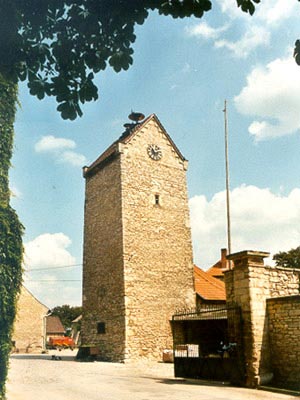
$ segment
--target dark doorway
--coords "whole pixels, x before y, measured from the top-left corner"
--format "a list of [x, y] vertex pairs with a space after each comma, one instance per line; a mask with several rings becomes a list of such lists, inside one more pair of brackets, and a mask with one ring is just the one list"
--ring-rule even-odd
[[192, 311], [190, 310], [175, 314], [172, 319], [174, 350], [174, 363], [175, 377], [179, 377], [228, 381], [234, 384], [243, 384], [244, 378], [243, 345], [242, 347], [242, 326], [241, 313], [238, 307], [211, 306], [204, 309]]

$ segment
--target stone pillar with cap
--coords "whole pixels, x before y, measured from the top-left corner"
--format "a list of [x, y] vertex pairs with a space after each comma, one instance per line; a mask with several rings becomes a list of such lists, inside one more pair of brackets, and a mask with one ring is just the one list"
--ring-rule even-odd
[[225, 280], [227, 303], [229, 305], [237, 304], [241, 307], [243, 323], [244, 355], [246, 370], [245, 385], [249, 387], [256, 387], [261, 384], [266, 383], [272, 378], [270, 360], [267, 326], [266, 300], [270, 295], [270, 288], [266, 276], [266, 268], [264, 264], [264, 258], [268, 257], [270, 254], [266, 252], [256, 251], [243, 251], [226, 256], [232, 262], [233, 268], [224, 272]]

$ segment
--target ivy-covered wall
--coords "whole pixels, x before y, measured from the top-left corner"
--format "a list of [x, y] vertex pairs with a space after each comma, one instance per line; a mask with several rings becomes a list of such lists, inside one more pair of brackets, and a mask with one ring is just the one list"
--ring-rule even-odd
[[0, 399], [4, 399], [5, 393], [5, 383], [7, 375], [9, 354], [11, 349], [11, 336], [16, 310], [16, 303], [22, 280], [22, 252], [23, 254], [22, 239], [23, 227], [19, 220], [17, 215], [10, 205], [9, 175], [9, 171], [13, 149], [13, 141], [14, 135], [13, 126], [15, 118], [17, 99], [17, 89], [16, 85], [5, 81], [0, 74]]

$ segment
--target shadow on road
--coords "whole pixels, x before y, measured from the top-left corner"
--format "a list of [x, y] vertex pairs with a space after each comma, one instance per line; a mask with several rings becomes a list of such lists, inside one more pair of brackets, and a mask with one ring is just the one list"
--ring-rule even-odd
[[51, 354], [53, 355], [45, 354], [41, 355], [37, 354], [13, 354], [9, 357], [12, 359], [29, 360], [40, 360], [57, 362], [62, 361], [75, 361], [76, 354], [72, 355], [63, 355], [58, 352], [56, 353], [58, 354]]
[[[193, 385], [209, 387], [234, 387], [234, 385], [231, 385], [229, 382], [211, 381], [199, 379], [172, 378], [158, 379], [154, 377], [144, 376], [143, 375], [143, 379], [151, 379], [157, 383], [162, 383], [166, 385]], [[275, 388], [273, 387], [262, 386], [257, 389], [267, 391], [273, 393], [279, 393], [295, 397], [300, 397], [300, 392], [286, 389]], [[243, 390], [248, 392], [249, 388], [242, 387], [238, 387], [243, 393]]]
[[[150, 379], [154, 379], [159, 383], [167, 384], [170, 385], [179, 384], [188, 385], [209, 386], [218, 387], [231, 386], [228, 382], [210, 381], [194, 379], [174, 378], [159, 379], [155, 378], [150, 378], [148, 377]], [[147, 377], [143, 377], [146, 378], [147, 378]]]
[[[185, 385], [195, 385], [209, 387], [235, 387], [232, 385], [228, 382], [212, 381], [205, 380], [177, 378], [171, 379], [170, 378], [166, 379], [160, 379], [149, 377], [144, 376], [143, 379], [154, 379], [157, 383], [161, 383], [169, 385], [176, 385], [180, 384]], [[260, 390], [267, 391], [273, 393], [279, 393], [295, 397], [300, 397], [300, 392], [286, 389], [275, 388], [273, 387], [262, 386], [257, 389]], [[242, 394], [243, 390], [247, 391], [250, 389], [243, 387], [238, 387]]]

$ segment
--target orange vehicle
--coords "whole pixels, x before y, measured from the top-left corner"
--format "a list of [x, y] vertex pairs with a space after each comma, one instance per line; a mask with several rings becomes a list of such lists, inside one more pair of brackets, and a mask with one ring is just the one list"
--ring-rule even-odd
[[61, 336], [63, 337], [50, 337], [47, 344], [47, 347], [51, 349], [68, 348], [73, 349], [75, 348], [75, 344], [74, 340], [70, 337], [66, 336]]

